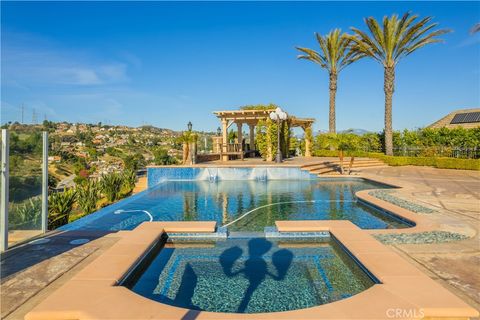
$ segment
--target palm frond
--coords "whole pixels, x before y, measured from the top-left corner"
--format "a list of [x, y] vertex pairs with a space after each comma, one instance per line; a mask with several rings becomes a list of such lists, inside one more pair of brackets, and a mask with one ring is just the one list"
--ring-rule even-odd
[[351, 28], [354, 34], [348, 38], [352, 41], [351, 50], [372, 58], [383, 64], [384, 66], [393, 67], [404, 57], [424, 46], [428, 44], [436, 43], [441, 41], [438, 37], [451, 31], [444, 29], [435, 30], [439, 23], [432, 23], [432, 17], [426, 17], [418, 21], [418, 16], [407, 12], [400, 19], [396, 14], [389, 17], [384, 17], [381, 24], [373, 17], [366, 18], [365, 21], [369, 34], [356, 28]]
[[351, 52], [351, 41], [350, 36], [345, 33], [342, 33], [340, 29], [335, 29], [323, 36], [317, 33], [315, 35], [317, 41], [320, 48], [318, 52], [311, 49], [300, 47], [296, 47], [302, 54], [296, 57], [299, 59], [305, 59], [316, 63], [327, 70], [331, 73], [337, 73], [353, 62], [365, 56], [366, 55], [359, 52]]

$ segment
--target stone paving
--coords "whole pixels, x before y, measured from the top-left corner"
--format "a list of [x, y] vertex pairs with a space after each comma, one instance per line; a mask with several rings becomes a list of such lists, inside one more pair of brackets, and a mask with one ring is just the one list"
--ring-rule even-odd
[[427, 244], [390, 244], [394, 249], [416, 265], [445, 287], [464, 299], [468, 303], [480, 311], [480, 239], [479, 235], [480, 225], [480, 172], [476, 171], [438, 169], [426, 167], [406, 166], [408, 167], [391, 167], [375, 169], [363, 169], [363, 175], [389, 179], [401, 185], [404, 189], [395, 190], [394, 195], [402, 199], [424, 205], [437, 211], [427, 215], [429, 219], [435, 219], [441, 226], [441, 230], [469, 236], [467, 240]]
[[[63, 283], [62, 278], [68, 278], [70, 271], [84, 261], [93, 259], [97, 250], [101, 248], [107, 248], [116, 241], [115, 237], [109, 236], [102, 233], [87, 232], [82, 234], [77, 232], [65, 232], [67, 233], [52, 234], [46, 237], [50, 242], [35, 244], [35, 242], [17, 247], [3, 255], [0, 263], [1, 275], [1, 289], [0, 296], [1, 302], [0, 319], [23, 319], [24, 314], [37, 303], [35, 298], [52, 292], [51, 283]], [[88, 239], [92, 241], [81, 246], [69, 243], [78, 239]]]
[[[428, 214], [428, 219], [435, 219], [441, 226], [441, 230], [465, 235], [469, 239], [444, 243], [422, 244], [390, 244], [394, 249], [420, 269], [475, 308], [480, 309], [480, 240], [479, 236], [480, 222], [480, 172], [438, 169], [425, 167], [390, 167], [374, 169], [364, 169], [363, 174], [374, 178], [389, 179], [405, 188], [394, 191], [395, 197], [434, 208], [436, 212]], [[1, 319], [22, 319], [27, 312], [78, 272], [81, 269], [118, 240], [118, 234], [92, 234], [77, 232], [50, 235], [52, 242], [42, 245], [26, 245], [18, 248], [1, 257]], [[87, 238], [93, 241], [83, 245], [72, 245], [69, 241], [79, 238]]]

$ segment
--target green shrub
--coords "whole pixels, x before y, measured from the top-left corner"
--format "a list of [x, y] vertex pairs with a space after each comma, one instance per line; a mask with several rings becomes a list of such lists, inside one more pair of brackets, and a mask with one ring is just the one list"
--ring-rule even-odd
[[[314, 150], [313, 155], [319, 157], [338, 157], [339, 155], [339, 151], [337, 150]], [[364, 157], [368, 157], [372, 154], [371, 153], [363, 151], [354, 151], [346, 150], [344, 153], [345, 156]]]
[[13, 230], [38, 228], [40, 224], [42, 205], [42, 201], [40, 196], [36, 196], [38, 197], [33, 197], [20, 203], [11, 203], [9, 207], [9, 228]]
[[[278, 125], [273, 121], [269, 118], [265, 120], [260, 120], [256, 127], [256, 143], [261, 156], [263, 159], [267, 159], [271, 157], [272, 160], [275, 159], [277, 151], [278, 129]], [[280, 136], [281, 147], [284, 153], [284, 157], [287, 152], [286, 147], [289, 143], [291, 131], [289, 125], [284, 121], [280, 130], [281, 138]], [[271, 151], [271, 154], [268, 152]]]
[[480, 160], [476, 159], [464, 159], [441, 157], [411, 157], [391, 156], [387, 156], [382, 154], [376, 153], [370, 153], [368, 157], [377, 158], [383, 161], [387, 164], [393, 166], [403, 166], [407, 165], [424, 166], [430, 166], [438, 168], [449, 169], [479, 170], [480, 170]]
[[111, 203], [115, 201], [120, 199], [120, 194], [123, 184], [123, 176], [117, 173], [111, 173], [106, 175], [105, 174], [102, 178], [101, 182], [101, 188], [102, 192], [109, 202]]
[[77, 195], [76, 190], [72, 189], [65, 190], [67, 191], [53, 193], [49, 195], [48, 202], [49, 206], [48, 211], [49, 211], [48, 224], [50, 230], [57, 228], [68, 223], [70, 214], [73, 208]]
[[135, 186], [136, 182], [136, 174], [134, 170], [125, 170], [122, 176], [123, 181], [123, 185], [122, 185], [125, 191], [125, 194], [130, 194], [133, 190]]
[[[344, 156], [365, 157], [376, 158], [381, 160], [391, 166], [403, 166], [407, 165], [422, 166], [429, 166], [438, 168], [451, 169], [480, 170], [480, 159], [465, 159], [442, 157], [414, 157], [392, 156], [387, 156], [381, 153], [375, 153], [360, 151], [346, 151]], [[338, 151], [334, 150], [314, 150], [314, 156], [321, 157], [338, 157]]]
[[154, 159], [154, 163], [157, 165], [170, 165], [177, 164], [177, 159], [174, 157], [169, 155], [167, 151], [168, 150], [166, 150], [162, 148], [158, 148], [153, 151]]
[[88, 214], [94, 212], [96, 209], [98, 200], [100, 199], [100, 189], [98, 183], [92, 180], [90, 180], [77, 187], [77, 193], [78, 205], [82, 210], [84, 214]]
[[[436, 129], [426, 128], [415, 130], [394, 131], [393, 136], [393, 142], [395, 155], [407, 156], [442, 157], [446, 155], [450, 155], [454, 149], [471, 149], [480, 147], [480, 127], [469, 129], [459, 127], [451, 129], [445, 128]], [[368, 133], [358, 136], [359, 140], [357, 149], [370, 152], [380, 152], [384, 141], [383, 133]], [[331, 137], [344, 137], [355, 136], [355, 134], [346, 132], [335, 135], [326, 133], [317, 135], [315, 139], [314, 148], [314, 153], [320, 150], [328, 150], [335, 143]], [[469, 157], [464, 154], [464, 158]]]

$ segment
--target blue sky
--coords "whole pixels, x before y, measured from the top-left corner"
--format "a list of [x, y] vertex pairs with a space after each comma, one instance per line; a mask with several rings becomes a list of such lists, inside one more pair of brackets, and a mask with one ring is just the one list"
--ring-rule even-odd
[[[317, 47], [313, 32], [326, 33], [337, 26], [346, 31], [352, 26], [366, 29], [362, 18], [369, 16], [378, 18], [395, 13], [401, 14], [409, 10], [422, 16], [431, 15], [443, 27], [455, 31], [444, 37], [445, 43], [423, 48], [401, 61], [397, 69], [394, 102], [394, 129], [424, 127], [454, 109], [479, 107], [480, 101], [480, 33], [471, 36], [469, 29], [480, 20], [480, 2], [218, 2], [199, 3], [183, 2], [2, 2], [1, 23], [1, 90], [2, 122], [20, 120], [22, 103], [25, 107], [25, 121], [30, 123], [34, 109], [39, 120], [82, 122], [139, 125], [148, 124], [182, 130], [190, 119], [197, 130], [215, 130], [219, 123], [211, 111], [236, 108], [245, 104], [276, 103], [294, 115], [317, 118], [315, 129], [328, 129], [328, 74], [321, 68], [307, 61], [297, 60], [295, 46]], [[383, 69], [378, 63], [365, 59], [346, 68], [339, 76], [337, 99], [337, 129], [361, 128], [380, 131], [383, 126], [384, 103], [383, 88]]]

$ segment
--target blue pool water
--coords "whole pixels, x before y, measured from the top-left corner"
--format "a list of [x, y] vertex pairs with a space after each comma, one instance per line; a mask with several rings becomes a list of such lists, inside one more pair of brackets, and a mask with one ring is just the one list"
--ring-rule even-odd
[[157, 254], [150, 257], [127, 278], [123, 284], [138, 294], [153, 300], [178, 307], [216, 312], [253, 313], [295, 310], [320, 305], [347, 298], [371, 287], [375, 283], [344, 251], [335, 241], [328, 237], [324, 238], [288, 240], [268, 240], [264, 238], [247, 238], [220, 240], [213, 242], [179, 242], [168, 243]]
[[[266, 226], [273, 226], [276, 220], [349, 220], [361, 228], [366, 229], [401, 228], [410, 226], [405, 223], [389, 215], [366, 206], [358, 202], [354, 195], [358, 190], [385, 188], [385, 186], [359, 179], [320, 179], [298, 180], [214, 180], [166, 181], [88, 216], [62, 227], [62, 229], [107, 230], [131, 230], [144, 221], [201, 221], [210, 220], [217, 221], [219, 226], [227, 225], [230, 231], [263, 231]], [[277, 171], [270, 171], [268, 175], [272, 175]]]

